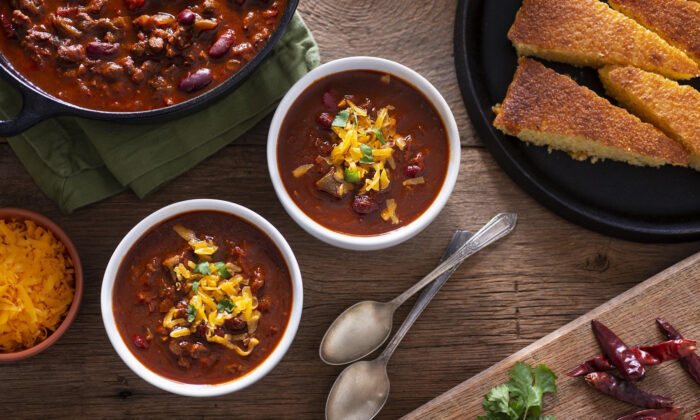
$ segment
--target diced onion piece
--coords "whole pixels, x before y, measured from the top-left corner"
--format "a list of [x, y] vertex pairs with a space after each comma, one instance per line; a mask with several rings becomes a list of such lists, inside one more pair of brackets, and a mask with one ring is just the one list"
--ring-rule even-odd
[[395, 141], [396, 144], [398, 148], [402, 151], [403, 151], [406, 145], [406, 141], [404, 137], [398, 137]]
[[406, 186], [423, 184], [425, 183], [423, 175], [419, 177], [413, 178], [406, 179], [408, 180], [403, 181], [403, 185]]
[[385, 75], [381, 76], [380, 81], [385, 84], [389, 84], [390, 82], [390, 75], [388, 74], [383, 74]]
[[189, 242], [189, 241], [198, 240], [195, 234], [192, 230], [182, 227], [184, 226], [179, 225], [175, 225], [172, 229], [185, 240]]
[[294, 178], [298, 178], [302, 176], [308, 172], [315, 165], [311, 164], [306, 164], [298, 167], [292, 171]]

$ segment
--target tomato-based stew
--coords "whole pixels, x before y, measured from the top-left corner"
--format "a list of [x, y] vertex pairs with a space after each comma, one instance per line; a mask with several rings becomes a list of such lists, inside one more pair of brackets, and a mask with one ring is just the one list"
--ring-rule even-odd
[[79, 106], [91, 109], [123, 112], [149, 110], [179, 103], [196, 96], [220, 84], [239, 70], [261, 50], [280, 22], [288, 0], [3, 0], [0, 4], [0, 51], [13, 67], [32, 83], [50, 95]]
[[120, 265], [113, 290], [113, 304], [116, 323], [123, 340], [137, 359], [155, 373], [180, 382], [196, 384], [215, 384], [229, 381], [250, 372], [266, 359], [276, 347], [288, 324], [292, 302], [291, 274], [277, 246], [258, 228], [231, 214], [209, 211], [197, 211], [176, 216], [152, 228], [134, 244]]
[[316, 222], [334, 231], [354, 235], [375, 235], [392, 231], [413, 221], [428, 209], [442, 188], [446, 176], [449, 159], [449, 146], [444, 124], [432, 103], [410, 84], [393, 76], [372, 71], [355, 70], [330, 75], [314, 83], [297, 98], [285, 117], [280, 130], [277, 149], [278, 169], [286, 190], [299, 208]]

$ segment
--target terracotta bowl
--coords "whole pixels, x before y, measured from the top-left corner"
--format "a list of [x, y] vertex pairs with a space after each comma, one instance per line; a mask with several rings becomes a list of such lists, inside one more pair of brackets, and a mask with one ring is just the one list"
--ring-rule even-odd
[[23, 209], [15, 208], [0, 208], [0, 219], [9, 220], [17, 219], [24, 220], [32, 220], [38, 225], [45, 228], [50, 231], [64, 244], [69, 255], [73, 262], [75, 279], [75, 291], [72, 303], [64, 319], [56, 330], [45, 339], [34, 346], [30, 348], [11, 353], [0, 353], [0, 362], [7, 362], [21, 360], [35, 355], [43, 351], [55, 343], [67, 330], [77, 314], [80, 304], [83, 292], [83, 285], [84, 281], [82, 267], [77, 250], [72, 242], [65, 232], [55, 223], [44, 216], [35, 212]]

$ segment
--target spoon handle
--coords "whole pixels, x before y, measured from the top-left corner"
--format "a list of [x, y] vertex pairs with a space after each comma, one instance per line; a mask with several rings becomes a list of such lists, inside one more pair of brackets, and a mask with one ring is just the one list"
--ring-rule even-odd
[[[456, 266], [449, 270], [432, 283], [419, 297], [408, 315], [385, 349], [378, 358], [386, 362], [391, 356], [405, 335], [435, 295], [456, 270]], [[441, 261], [444, 261], [452, 255], [463, 245], [467, 242], [471, 235], [469, 231], [457, 230], [454, 234], [444, 253]]]
[[468, 257], [494, 242], [510, 233], [515, 227], [517, 220], [517, 215], [514, 213], [500, 213], [494, 217], [465, 243], [453, 254], [427, 275], [420, 281], [391, 301], [394, 305], [399, 306], [421, 289], [441, 275], [453, 269], [457, 269], [462, 262]]

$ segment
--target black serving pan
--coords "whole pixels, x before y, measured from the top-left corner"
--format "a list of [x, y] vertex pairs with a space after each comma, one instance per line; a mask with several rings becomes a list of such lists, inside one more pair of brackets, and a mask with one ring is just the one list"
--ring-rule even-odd
[[239, 85], [257, 68], [275, 46], [286, 30], [300, 0], [289, 0], [278, 26], [265, 45], [250, 62], [218, 86], [186, 101], [166, 107], [151, 110], [131, 112], [113, 112], [88, 109], [71, 104], [54, 97], [42, 91], [25, 78], [11, 66], [4, 56], [0, 55], [0, 75], [21, 92], [23, 99], [23, 107], [17, 116], [10, 120], [0, 121], [0, 137], [6, 137], [19, 134], [41, 121], [58, 115], [74, 116], [111, 121], [128, 122], [148, 122], [171, 119], [184, 114], [193, 112], [220, 99]]
[[[631, 240], [649, 242], [674, 242], [700, 239], [700, 173], [689, 169], [674, 167], [651, 168], [635, 167], [619, 162], [601, 161], [594, 164], [576, 161], [563, 152], [554, 151], [549, 154], [546, 148], [528, 145], [495, 129], [492, 125], [495, 115], [490, 107], [503, 100], [517, 66], [516, 53], [506, 35], [521, 4], [522, 0], [460, 0], [456, 15], [454, 49], [457, 73], [462, 95], [470, 118], [480, 138], [502, 168], [516, 183], [539, 202], [564, 218], [598, 232]], [[605, 96], [595, 69], [580, 68], [544, 61], [545, 65], [573, 77], [578, 82]], [[697, 79], [690, 84], [700, 88]]]

